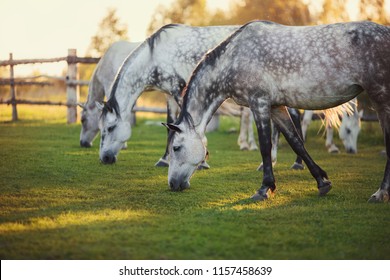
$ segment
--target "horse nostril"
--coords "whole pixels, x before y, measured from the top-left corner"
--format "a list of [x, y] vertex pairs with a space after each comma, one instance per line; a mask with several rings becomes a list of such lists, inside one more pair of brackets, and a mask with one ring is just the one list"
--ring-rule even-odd
[[175, 192], [180, 190], [180, 185], [178, 184], [177, 183], [174, 179], [173, 181], [170, 181], [169, 184], [171, 191], [174, 191]]
[[116, 157], [113, 155], [107, 154], [103, 156], [102, 161], [105, 164], [112, 164], [116, 162]]
[[91, 143], [86, 141], [80, 140], [80, 146], [85, 148], [89, 148], [93, 145]]

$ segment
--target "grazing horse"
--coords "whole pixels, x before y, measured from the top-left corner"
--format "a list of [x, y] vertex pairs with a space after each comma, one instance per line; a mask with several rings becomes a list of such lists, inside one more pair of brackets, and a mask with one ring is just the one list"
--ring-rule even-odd
[[110, 87], [120, 66], [125, 58], [140, 44], [138, 43], [132, 43], [125, 41], [119, 41], [112, 44], [100, 60], [95, 69], [89, 84], [87, 100], [85, 104], [78, 103], [82, 107], [81, 116], [81, 121], [82, 125], [80, 135], [80, 143], [81, 147], [91, 147], [94, 139], [99, 131], [99, 111], [96, 106], [96, 102], [102, 102], [106, 96], [108, 100], [110, 91]]
[[[114, 163], [118, 153], [122, 146], [131, 136], [131, 128], [128, 121], [132, 109], [141, 93], [149, 89], [156, 89], [173, 96], [179, 105], [182, 101], [181, 93], [197, 63], [208, 50], [214, 47], [240, 27], [238, 26], [193, 27], [175, 24], [170, 24], [161, 28], [147, 39], [125, 59], [113, 83], [110, 98], [104, 103], [99, 105], [101, 112], [99, 128], [101, 132], [100, 153], [100, 160], [104, 163]], [[161, 160], [167, 162], [168, 152], [168, 147], [165, 154]], [[207, 163], [203, 163], [203, 168], [208, 168]]]
[[[354, 101], [350, 101], [350, 105], [352, 109], [351, 113], [344, 111], [342, 117], [341, 123], [339, 129], [339, 136], [344, 146], [346, 152], [352, 154], [357, 153], [357, 141], [361, 126], [361, 119], [363, 114], [363, 110], [358, 111], [357, 104], [357, 100], [355, 97]], [[339, 148], [334, 144], [333, 139], [333, 126], [328, 124], [326, 127], [326, 138], [325, 145], [329, 153], [339, 153]], [[302, 121], [302, 133], [305, 140], [307, 129], [311, 122], [314, 111], [310, 110], [305, 110]]]
[[226, 98], [231, 98], [237, 103], [251, 108], [257, 127], [261, 154], [264, 164], [262, 185], [252, 198], [256, 200], [268, 199], [268, 190], [274, 191], [276, 187], [271, 158], [271, 119], [283, 134], [296, 154], [302, 158], [317, 183], [320, 197], [330, 191], [331, 184], [326, 173], [315, 163], [306, 150], [292, 122], [286, 106], [311, 110], [320, 110], [335, 107], [352, 99], [365, 90], [375, 105], [385, 137], [386, 148], [388, 157], [383, 180], [378, 191], [372, 195], [369, 201], [388, 201], [390, 188], [390, 28], [370, 22], [356, 22], [314, 26], [286, 26], [264, 21], [257, 21], [246, 24], [211, 51], [200, 61], [193, 73], [185, 91], [183, 107], [176, 123], [165, 125], [172, 131], [169, 138], [170, 142], [171, 161], [168, 172], [168, 184], [174, 192], [189, 187], [189, 181], [197, 166], [206, 157], [207, 152], [202, 140], [207, 123], [220, 105]]

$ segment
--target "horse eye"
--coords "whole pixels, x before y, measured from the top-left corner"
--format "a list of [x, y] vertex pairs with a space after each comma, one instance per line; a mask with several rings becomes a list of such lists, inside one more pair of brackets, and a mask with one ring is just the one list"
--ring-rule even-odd
[[347, 134], [350, 134], [351, 132], [351, 131], [348, 127], [346, 130]]
[[107, 131], [110, 133], [116, 128], [116, 125], [108, 127]]
[[176, 152], [180, 150], [181, 148], [181, 146], [174, 146], [173, 149], [174, 152]]

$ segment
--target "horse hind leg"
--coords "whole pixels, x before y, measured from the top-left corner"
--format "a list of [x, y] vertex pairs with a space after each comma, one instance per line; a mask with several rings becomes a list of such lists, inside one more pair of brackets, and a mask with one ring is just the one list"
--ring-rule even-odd
[[368, 202], [388, 202], [390, 198], [390, 105], [385, 108], [382, 106], [378, 107], [381, 109], [377, 109], [378, 116], [384, 135], [384, 139], [386, 151], [387, 160], [383, 179], [379, 189], [371, 196]]
[[389, 127], [385, 129], [384, 130], [384, 134], [387, 160], [384, 175], [384, 177], [379, 189], [372, 195], [368, 201], [369, 202], [388, 202], [390, 198], [390, 129]]
[[301, 157], [304, 161], [310, 172], [317, 182], [318, 191], [320, 196], [326, 195], [332, 187], [331, 183], [328, 179], [326, 172], [319, 167], [310, 156], [306, 150], [304, 146], [303, 141], [296, 129], [293, 123], [287, 110], [285, 106], [281, 106], [272, 108], [272, 119], [279, 128], [285, 137], [287, 141], [297, 155]]

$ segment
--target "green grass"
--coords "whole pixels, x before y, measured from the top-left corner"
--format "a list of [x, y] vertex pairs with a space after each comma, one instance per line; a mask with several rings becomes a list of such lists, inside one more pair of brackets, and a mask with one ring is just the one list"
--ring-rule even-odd
[[[52, 120], [40, 121], [36, 115], [16, 123], [2, 122], [0, 128], [0, 253], [1, 259], [390, 259], [390, 249], [388, 238], [390, 234], [389, 204], [368, 204], [367, 199], [377, 190], [383, 176], [385, 158], [379, 154], [383, 147], [382, 135], [377, 124], [364, 124], [359, 141], [359, 153], [355, 155], [340, 154], [332, 156], [325, 151], [324, 139], [316, 135], [320, 124], [314, 122], [309, 131], [307, 147], [312, 156], [327, 172], [333, 184], [333, 189], [326, 197], [318, 198], [315, 181], [307, 170], [301, 171], [288, 170], [295, 157], [283, 138], [279, 151], [278, 163], [275, 169], [277, 192], [266, 202], [252, 202], [249, 198], [260, 186], [262, 174], [256, 171], [260, 158], [259, 152], [239, 151], [237, 144], [237, 133], [228, 133], [231, 127], [238, 127], [238, 120], [224, 117], [219, 131], [208, 134], [211, 170], [197, 172], [191, 179], [191, 189], [178, 193], [170, 192], [167, 185], [167, 169], [153, 167], [164, 150], [166, 132], [163, 127], [145, 125], [145, 119], [139, 119], [127, 150], [120, 152], [116, 165], [101, 165], [98, 159], [98, 138], [91, 149], [81, 149], [78, 144], [80, 125], [65, 125], [65, 112], [59, 112]], [[29, 116], [21, 108], [21, 116]]]

